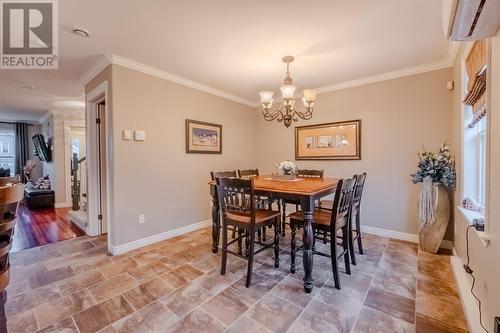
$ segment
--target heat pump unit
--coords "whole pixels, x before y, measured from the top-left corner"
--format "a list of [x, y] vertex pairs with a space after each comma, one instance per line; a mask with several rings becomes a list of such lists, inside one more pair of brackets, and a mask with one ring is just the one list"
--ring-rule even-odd
[[500, 0], [443, 0], [443, 24], [447, 38], [458, 41], [466, 41], [479, 40], [494, 36], [500, 27]]

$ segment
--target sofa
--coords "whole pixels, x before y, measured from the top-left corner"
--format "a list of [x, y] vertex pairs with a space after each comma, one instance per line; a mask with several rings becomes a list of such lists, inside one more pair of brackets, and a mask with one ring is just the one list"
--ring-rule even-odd
[[55, 200], [55, 195], [53, 190], [47, 189], [37, 189], [33, 184], [29, 183], [25, 185], [25, 201], [29, 209], [35, 209], [47, 207], [53, 207]]

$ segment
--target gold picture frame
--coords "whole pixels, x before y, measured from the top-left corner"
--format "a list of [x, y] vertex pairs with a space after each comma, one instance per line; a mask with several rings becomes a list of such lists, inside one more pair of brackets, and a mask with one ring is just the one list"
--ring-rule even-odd
[[186, 146], [186, 153], [207, 154], [222, 154], [222, 125], [204, 122], [188, 119], [186, 119], [185, 124]]
[[354, 120], [319, 124], [295, 127], [295, 160], [361, 160], [361, 119]]

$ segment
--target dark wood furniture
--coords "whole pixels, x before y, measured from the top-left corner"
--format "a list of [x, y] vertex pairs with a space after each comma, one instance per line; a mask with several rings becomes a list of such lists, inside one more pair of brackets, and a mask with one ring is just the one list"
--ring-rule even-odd
[[[313, 230], [322, 231], [328, 233], [330, 240], [330, 254], [320, 252], [313, 248], [312, 253], [331, 258], [334, 281], [336, 289], [341, 288], [338, 266], [338, 258], [344, 256], [345, 269], [347, 274], [351, 274], [349, 259], [349, 226], [355, 183], [355, 179], [348, 179], [346, 180], [339, 180], [336, 191], [332, 210], [315, 209], [312, 215], [313, 221]], [[291, 240], [291, 272], [295, 274], [295, 253], [297, 250], [295, 238], [295, 231], [298, 226], [303, 227], [306, 222], [304, 212], [299, 211], [294, 213], [290, 214]], [[342, 251], [337, 254], [337, 231], [342, 230]]]
[[[349, 244], [351, 259], [352, 264], [356, 265], [355, 250], [354, 242], [357, 241], [359, 253], [362, 255], [364, 254], [363, 250], [361, 230], [360, 221], [360, 217], [361, 201], [365, 182], [367, 174], [364, 173], [359, 175], [354, 175], [352, 178], [356, 180], [356, 184], [354, 192], [352, 213], [351, 215], [350, 228], [351, 230]], [[324, 209], [331, 210], [333, 205], [333, 200], [321, 200], [320, 203], [319, 208]], [[355, 229], [353, 226], [355, 223]]]
[[19, 175], [15, 175], [17, 176], [9, 177], [0, 177], [0, 187], [17, 183], [21, 183], [21, 176]]
[[7, 298], [7, 294], [6, 289], [10, 279], [10, 271], [9, 252], [12, 246], [12, 237], [14, 233], [14, 228], [17, 222], [18, 207], [20, 202], [23, 198], [23, 192], [24, 186], [20, 183], [0, 187], [0, 332], [7, 332], [4, 305]]
[[[221, 274], [224, 275], [226, 271], [227, 255], [229, 253], [248, 260], [246, 283], [246, 287], [249, 287], [251, 283], [253, 262], [254, 255], [274, 245], [275, 267], [279, 267], [279, 235], [278, 231], [279, 217], [279, 212], [277, 211], [256, 208], [255, 202], [256, 198], [255, 194], [253, 177], [249, 179], [239, 178], [226, 178], [222, 177], [216, 179], [218, 197], [221, 210], [222, 226], [222, 251]], [[257, 231], [268, 226], [274, 226], [274, 241], [268, 244], [257, 242], [262, 247], [255, 252], [255, 235]], [[240, 240], [246, 239], [247, 243], [245, 256], [239, 252], [236, 253], [228, 249], [228, 245]], [[228, 243], [227, 234], [229, 224], [238, 229], [239, 236]]]
[[[312, 257], [313, 235], [312, 222], [313, 218], [312, 214], [315, 201], [319, 199], [335, 192], [338, 179], [330, 178], [303, 178], [293, 181], [289, 181], [273, 179], [271, 176], [259, 176], [253, 178], [255, 194], [268, 197], [274, 199], [299, 200], [304, 216], [303, 251], [304, 273], [304, 288], [306, 292], [311, 292], [313, 288], [312, 279], [313, 262]], [[217, 254], [218, 248], [220, 231], [219, 209], [218, 204], [213, 206], [212, 211], [213, 224], [212, 225], [212, 251]], [[214, 201], [218, 201], [216, 196], [215, 181], [210, 182], [211, 193]]]
[[[281, 203], [282, 220], [281, 225], [281, 230], [282, 236], [285, 236], [286, 226], [286, 205], [289, 204], [294, 204], [297, 212], [299, 209], [300, 202], [296, 200], [295, 201], [291, 200], [282, 200]], [[304, 178], [323, 178], [324, 173], [323, 169], [319, 170], [307, 169], [299, 169], [297, 172], [297, 177]]]

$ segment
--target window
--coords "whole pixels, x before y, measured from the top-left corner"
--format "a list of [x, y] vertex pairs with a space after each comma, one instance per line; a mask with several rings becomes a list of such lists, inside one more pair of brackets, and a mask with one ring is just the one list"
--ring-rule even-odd
[[476, 196], [476, 200], [484, 212], [485, 200], [485, 196], [486, 188], [485, 190], [486, 174], [486, 148], [487, 144], [486, 129], [486, 117], [482, 118], [475, 127], [470, 130], [475, 130], [476, 142], [477, 147], [475, 148], [477, 163]]
[[15, 172], [15, 139], [14, 128], [13, 124], [5, 123], [0, 123], [0, 167], [4, 169], [10, 169], [12, 176]]

